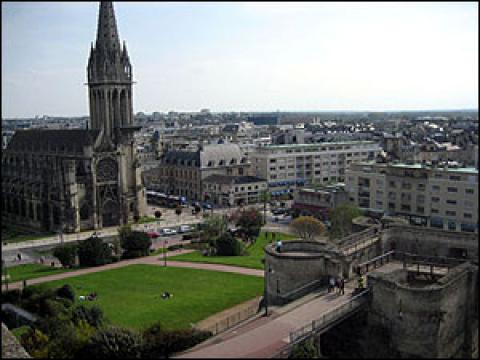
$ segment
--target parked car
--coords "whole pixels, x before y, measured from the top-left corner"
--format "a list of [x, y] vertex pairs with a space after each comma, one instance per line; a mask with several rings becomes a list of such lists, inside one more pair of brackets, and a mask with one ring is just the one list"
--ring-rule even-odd
[[212, 209], [212, 205], [208, 203], [203, 203], [202, 206], [203, 208], [208, 210]]
[[164, 236], [169, 236], [177, 234], [177, 231], [174, 229], [169, 228], [165, 228], [161, 230], [161, 235]]
[[178, 230], [178, 233], [187, 233], [193, 231], [193, 228], [191, 226], [187, 225], [181, 225]]
[[281, 215], [286, 213], [287, 211], [286, 209], [282, 208], [276, 208], [278, 209], [273, 209], [272, 212], [273, 215]]

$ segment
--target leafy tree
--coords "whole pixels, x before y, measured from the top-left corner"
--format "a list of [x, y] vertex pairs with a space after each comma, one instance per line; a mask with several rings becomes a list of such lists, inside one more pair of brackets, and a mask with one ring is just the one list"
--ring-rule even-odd
[[111, 262], [112, 256], [112, 249], [98, 237], [91, 237], [88, 239], [80, 242], [78, 246], [78, 253], [80, 265], [85, 266], [94, 266], [103, 265]]
[[152, 359], [167, 358], [173, 354], [190, 348], [212, 336], [210, 332], [202, 331], [191, 329], [174, 330], [172, 331], [164, 330], [159, 323], [155, 323], [144, 331], [143, 334], [144, 343], [142, 351], [142, 358]]
[[97, 328], [99, 328], [106, 322], [103, 311], [98, 305], [88, 306], [81, 304], [72, 309], [71, 314], [73, 322], [77, 324], [81, 323], [83, 321], [87, 323], [91, 326]]
[[202, 228], [203, 228], [201, 235], [201, 240], [210, 244], [210, 246], [215, 247], [216, 242], [218, 238], [228, 231], [228, 224], [224, 217], [219, 215], [212, 215], [205, 221]]
[[310, 241], [315, 239], [315, 237], [321, 235], [325, 230], [324, 224], [315, 218], [310, 216], [301, 216], [293, 220], [290, 224], [290, 228], [301, 238], [306, 241]]
[[156, 210], [154, 213], [155, 218], [160, 219], [162, 215], [162, 212], [160, 210]]
[[261, 228], [263, 224], [262, 216], [259, 211], [254, 208], [250, 208], [245, 210], [241, 211], [236, 224], [239, 229], [239, 233], [245, 241], [249, 242], [253, 242], [257, 238], [260, 233]]
[[127, 234], [121, 237], [121, 246], [124, 250], [123, 257], [126, 258], [133, 258], [137, 257], [146, 256], [149, 254], [149, 250], [152, 244], [152, 241], [145, 233], [137, 231], [132, 231]]
[[317, 351], [313, 343], [313, 340], [310, 339], [294, 346], [290, 355], [289, 358], [318, 358], [317, 353]]
[[243, 244], [239, 241], [231, 234], [228, 232], [226, 232], [216, 240], [215, 246], [216, 250], [216, 254], [220, 256], [235, 256], [242, 255], [243, 249]]
[[48, 353], [49, 337], [39, 330], [38, 329], [30, 328], [30, 330], [23, 334], [20, 339], [21, 344], [30, 355], [35, 358], [48, 358]]
[[57, 296], [70, 300], [72, 302], [76, 301], [75, 300], [75, 292], [73, 288], [68, 284], [65, 284], [65, 285], [57, 289], [56, 292]]
[[349, 204], [344, 204], [337, 207], [331, 212], [330, 217], [331, 221], [330, 238], [342, 238], [352, 233], [352, 220], [362, 214], [360, 210], [356, 206]]
[[104, 358], [123, 359], [140, 358], [143, 343], [142, 338], [139, 334], [131, 330], [118, 327], [111, 326], [100, 330], [91, 338], [85, 347], [81, 350], [79, 355], [83, 358]]
[[69, 244], [65, 245], [62, 245], [55, 248], [53, 254], [59, 260], [63, 267], [68, 268], [72, 267], [75, 265], [75, 261], [77, 253], [77, 245]]

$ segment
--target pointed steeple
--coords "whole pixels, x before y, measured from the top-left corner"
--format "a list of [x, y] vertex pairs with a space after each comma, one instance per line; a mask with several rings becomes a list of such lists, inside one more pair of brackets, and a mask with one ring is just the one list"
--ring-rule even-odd
[[101, 1], [100, 4], [98, 23], [96, 46], [98, 48], [103, 47], [110, 51], [120, 51], [120, 44], [114, 10], [112, 1]]

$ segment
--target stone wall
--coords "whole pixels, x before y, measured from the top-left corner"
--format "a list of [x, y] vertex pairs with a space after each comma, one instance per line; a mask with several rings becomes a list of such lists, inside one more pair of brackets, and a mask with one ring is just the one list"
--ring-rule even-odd
[[14, 336], [2, 322], [2, 358], [6, 359], [11, 358], [31, 358], [31, 357]]
[[478, 262], [478, 235], [471, 233], [464, 233], [419, 227], [400, 225], [391, 225], [382, 231], [382, 244], [384, 251], [388, 251], [394, 248], [397, 251], [423, 255], [434, 256], [454, 257], [452, 254], [452, 249], [461, 249], [466, 250], [466, 259]]

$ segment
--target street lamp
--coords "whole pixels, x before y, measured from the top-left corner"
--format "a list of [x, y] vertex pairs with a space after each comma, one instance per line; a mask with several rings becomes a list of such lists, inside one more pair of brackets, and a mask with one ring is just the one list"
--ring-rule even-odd
[[[265, 279], [264, 283], [265, 283], [264, 288], [264, 292], [265, 310], [265, 315], [267, 318], [268, 314], [268, 274], [273, 274], [274, 272], [270, 265], [268, 267], [268, 271], [266, 271], [265, 275]], [[265, 264], [266, 266], [266, 261]]]
[[166, 253], [166, 246], [168, 243], [169, 242], [165, 239], [164, 238], [163, 250], [164, 260], [164, 264], [165, 268], [167, 266]]

